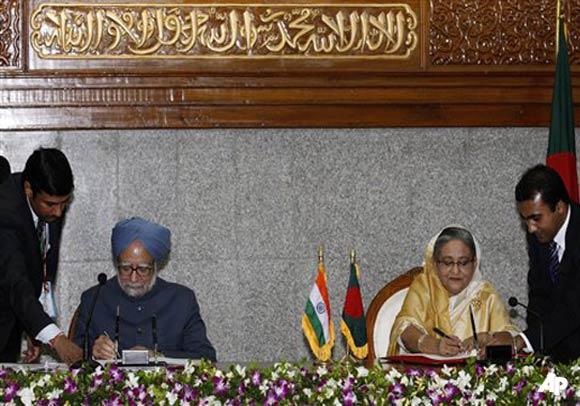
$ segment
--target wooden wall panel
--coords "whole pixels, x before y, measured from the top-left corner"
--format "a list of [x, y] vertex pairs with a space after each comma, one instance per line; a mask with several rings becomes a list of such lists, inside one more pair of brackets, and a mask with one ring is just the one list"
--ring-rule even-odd
[[[5, 0], [0, 3], [0, 129], [256, 127], [483, 126], [547, 126], [549, 121], [555, 44], [555, 3], [547, 0], [409, 0], [395, 3], [347, 2], [247, 2], [92, 0]], [[579, 71], [580, 0], [566, 2], [562, 12], [569, 25], [569, 43], [573, 77]], [[575, 99], [580, 101], [577, 80], [573, 78]]]

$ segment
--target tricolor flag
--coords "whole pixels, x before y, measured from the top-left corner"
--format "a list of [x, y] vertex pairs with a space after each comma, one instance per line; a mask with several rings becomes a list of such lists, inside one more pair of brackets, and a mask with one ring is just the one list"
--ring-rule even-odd
[[559, 37], [555, 77], [553, 93], [551, 119], [549, 135], [549, 143], [546, 164], [559, 173], [566, 186], [571, 200], [575, 202], [579, 201], [576, 159], [575, 130], [574, 109], [572, 91], [565, 33], [564, 22], [559, 21]]
[[349, 281], [341, 322], [341, 330], [351, 351], [357, 358], [362, 359], [366, 358], [368, 351], [366, 328], [366, 323], [363, 304], [358, 279], [360, 275], [358, 266], [354, 260], [351, 265]]
[[312, 350], [316, 358], [322, 361], [330, 360], [332, 347], [334, 346], [334, 328], [330, 316], [330, 308], [326, 283], [326, 276], [324, 266], [321, 260], [319, 263], [317, 277], [305, 309], [305, 313], [302, 318], [302, 328]]

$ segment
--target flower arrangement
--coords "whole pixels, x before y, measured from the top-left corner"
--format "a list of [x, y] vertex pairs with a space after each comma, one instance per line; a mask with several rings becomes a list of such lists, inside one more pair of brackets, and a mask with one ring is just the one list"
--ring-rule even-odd
[[[87, 405], [119, 406], [124, 405], [218, 405], [230, 406], [243, 405], [421, 405], [426, 404], [441, 405], [454, 404], [459, 405], [566, 404], [580, 402], [580, 364], [549, 366], [545, 361], [529, 358], [499, 366], [494, 364], [483, 366], [472, 362], [462, 367], [444, 367], [437, 371], [433, 369], [366, 367], [350, 363], [333, 363], [316, 365], [281, 363], [268, 367], [233, 365], [223, 370], [203, 361], [196, 367], [192, 362], [180, 369], [163, 369], [131, 370], [110, 366], [90, 371], [57, 369], [49, 372], [36, 372], [26, 369], [0, 369], [0, 404], [38, 406]], [[567, 379], [569, 384], [565, 390], [557, 393], [539, 391], [549, 371]]]

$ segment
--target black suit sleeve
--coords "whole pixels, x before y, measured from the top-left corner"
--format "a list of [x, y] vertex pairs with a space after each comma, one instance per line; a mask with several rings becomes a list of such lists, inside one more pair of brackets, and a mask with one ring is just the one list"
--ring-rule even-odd
[[39, 301], [34, 288], [28, 277], [28, 273], [35, 271], [27, 269], [24, 250], [18, 237], [15, 232], [9, 229], [0, 229], [0, 284], [3, 294], [7, 296], [7, 302], [20, 323], [31, 337], [35, 337], [43, 328], [52, 323], [51, 319], [44, 311], [42, 306]]

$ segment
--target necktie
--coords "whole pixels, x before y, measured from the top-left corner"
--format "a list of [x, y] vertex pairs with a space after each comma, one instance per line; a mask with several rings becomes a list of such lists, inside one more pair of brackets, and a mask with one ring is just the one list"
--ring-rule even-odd
[[557, 285], [559, 281], [559, 267], [560, 263], [558, 255], [558, 246], [556, 242], [552, 241], [549, 245], [549, 275], [551, 280], [554, 285]]
[[46, 231], [45, 233], [46, 227], [45, 228], [46, 223], [44, 222], [39, 220], [36, 228], [37, 236], [38, 237], [41, 256], [44, 258], [46, 251], [47, 246], [46, 241]]

